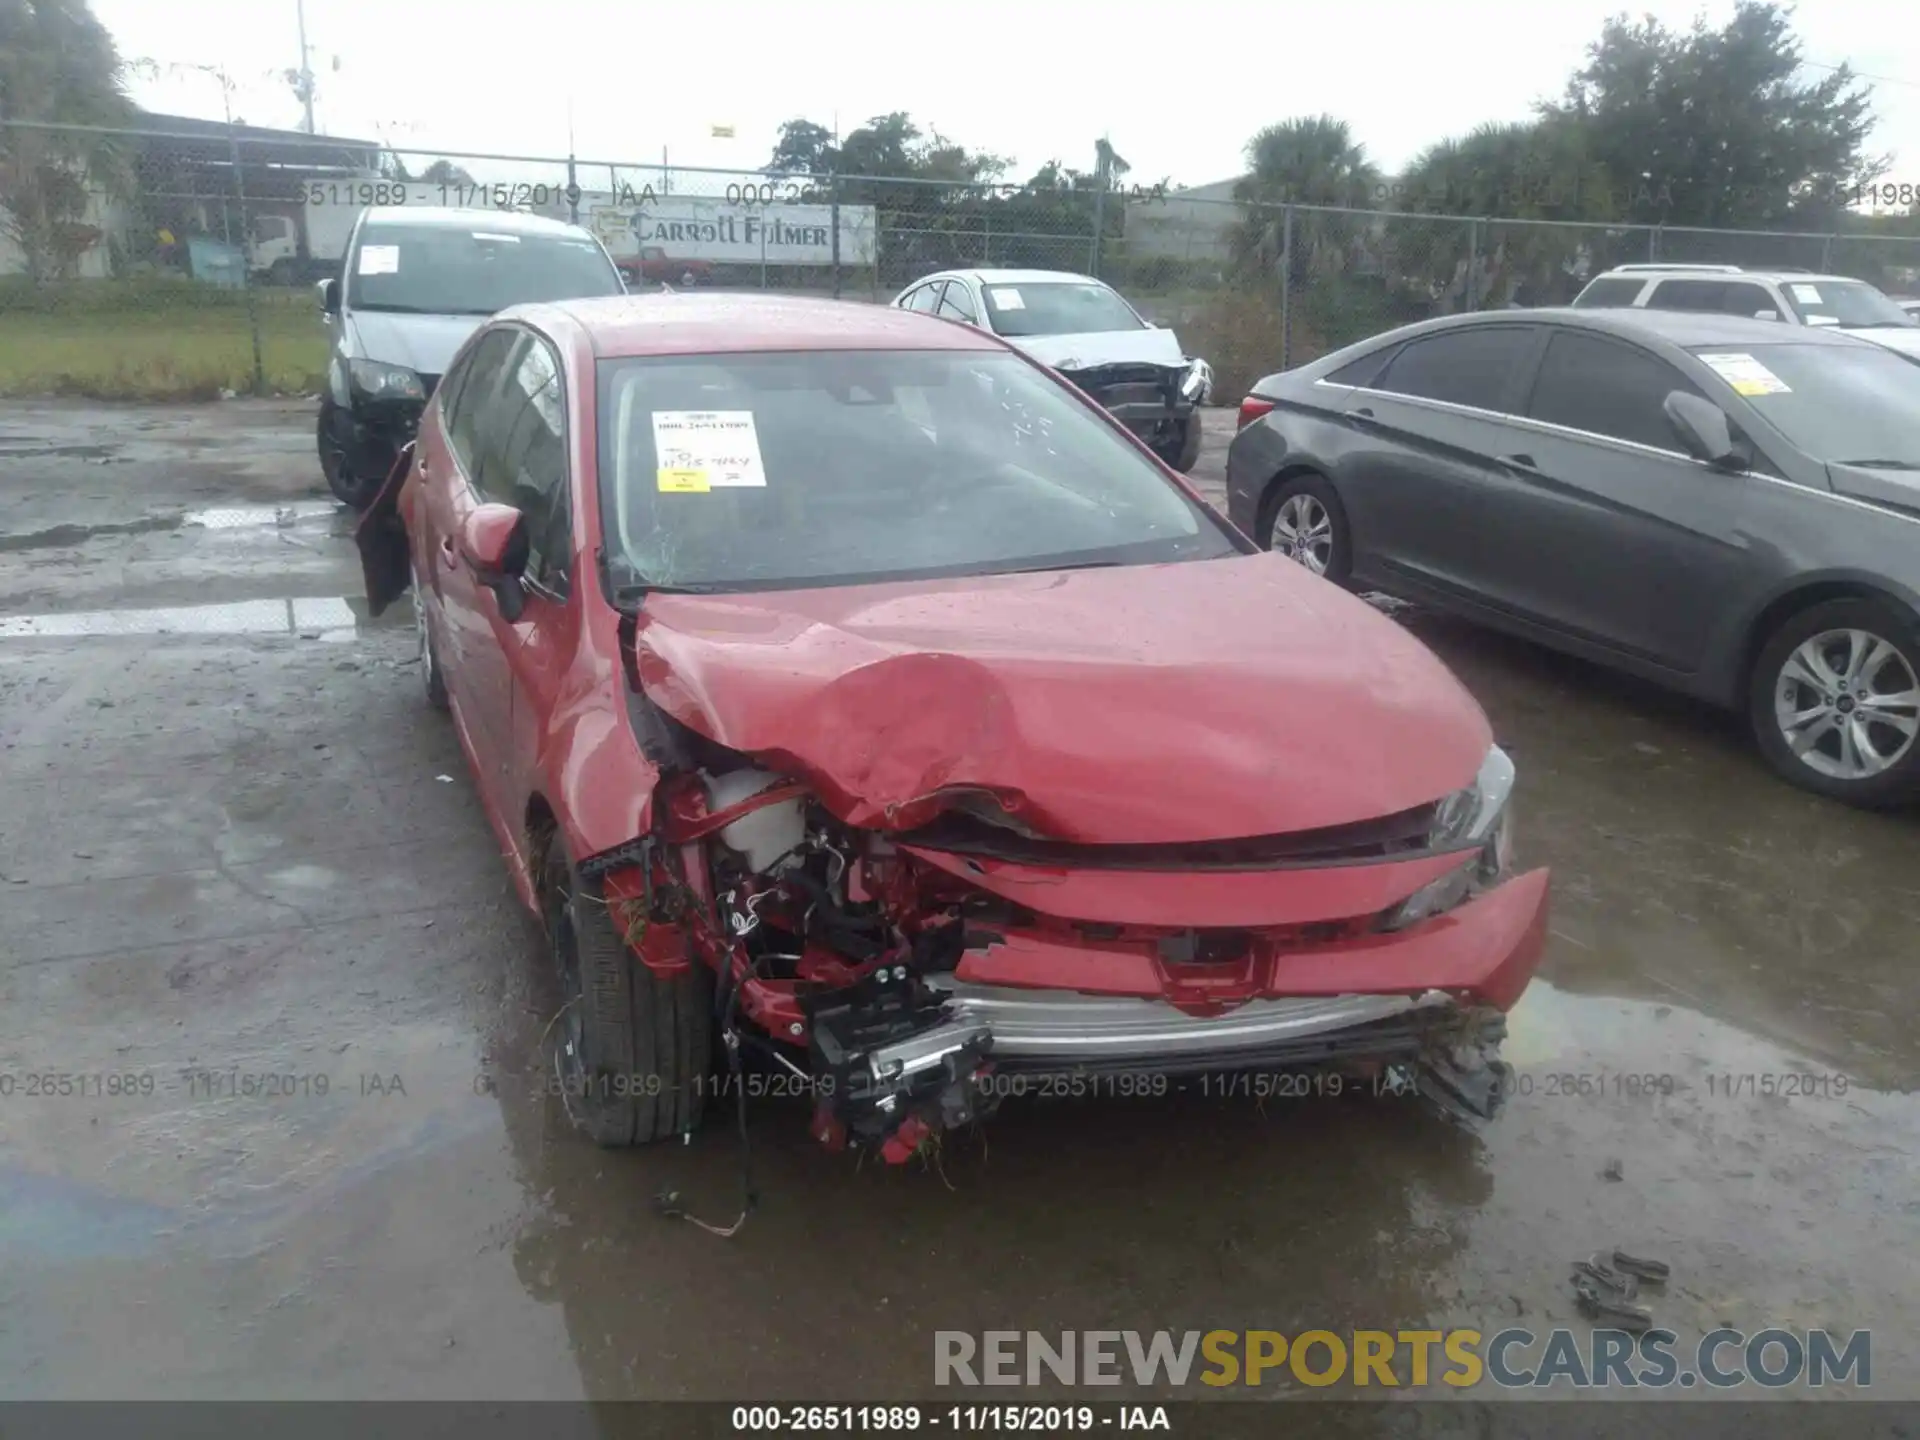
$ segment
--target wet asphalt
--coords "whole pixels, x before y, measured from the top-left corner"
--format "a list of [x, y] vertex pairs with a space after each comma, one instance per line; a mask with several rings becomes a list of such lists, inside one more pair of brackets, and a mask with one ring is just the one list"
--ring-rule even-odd
[[[1555, 868], [1555, 919], [1542, 974], [1511, 1018], [1516, 1095], [1495, 1125], [1467, 1134], [1404, 1102], [1175, 1097], [1009, 1105], [979, 1134], [950, 1137], [934, 1167], [859, 1165], [814, 1146], [797, 1102], [757, 1099], [747, 1118], [760, 1206], [731, 1241], [655, 1213], [663, 1189], [720, 1224], [740, 1208], [740, 1146], [722, 1123], [685, 1146], [606, 1154], [575, 1138], [537, 1060], [551, 1001], [534, 924], [518, 910], [450, 728], [423, 704], [409, 621], [368, 623], [343, 516], [320, 491], [307, 403], [141, 409], [54, 402], [0, 405], [0, 1317], [0, 1396], [906, 1399], [931, 1396], [935, 1330], [1581, 1327], [1566, 1281], [1569, 1261], [1618, 1244], [1673, 1264], [1657, 1318], [1683, 1334], [1778, 1324], [1874, 1330], [1874, 1393], [1920, 1398], [1920, 1374], [1902, 1340], [1920, 1329], [1916, 996], [1920, 994], [1920, 817], [1852, 813], [1772, 780], [1733, 720], [1536, 648], [1404, 613], [1481, 699], [1517, 763], [1521, 858]], [[1217, 497], [1231, 413], [1220, 411], [1196, 478]]]

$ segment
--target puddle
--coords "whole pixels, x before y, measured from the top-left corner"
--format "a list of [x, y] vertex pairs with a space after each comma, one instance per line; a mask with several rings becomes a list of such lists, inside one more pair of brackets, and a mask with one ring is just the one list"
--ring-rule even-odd
[[63, 613], [0, 618], [0, 638], [107, 637], [183, 634], [282, 634], [336, 643], [352, 640], [363, 622], [364, 612], [340, 597], [292, 597], [189, 606]]
[[244, 505], [202, 509], [187, 513], [181, 521], [184, 525], [216, 530], [267, 528], [290, 528], [304, 521], [333, 518], [342, 512], [342, 507], [331, 501], [301, 501], [281, 504]]

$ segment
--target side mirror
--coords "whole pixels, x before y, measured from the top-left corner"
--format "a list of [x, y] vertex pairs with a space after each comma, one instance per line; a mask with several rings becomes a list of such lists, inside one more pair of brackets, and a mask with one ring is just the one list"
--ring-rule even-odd
[[1743, 461], [1726, 414], [1712, 402], [1683, 391], [1673, 391], [1667, 396], [1663, 404], [1663, 412], [1686, 452], [1694, 458], [1718, 469], [1744, 469]]
[[340, 310], [340, 281], [336, 278], [330, 277], [317, 282], [316, 287], [323, 315], [337, 315]]
[[525, 593], [520, 581], [529, 560], [529, 546], [523, 514], [514, 507], [498, 503], [484, 503], [472, 511], [461, 526], [458, 550], [478, 583], [493, 591], [504, 618], [510, 623], [516, 622], [524, 609]]

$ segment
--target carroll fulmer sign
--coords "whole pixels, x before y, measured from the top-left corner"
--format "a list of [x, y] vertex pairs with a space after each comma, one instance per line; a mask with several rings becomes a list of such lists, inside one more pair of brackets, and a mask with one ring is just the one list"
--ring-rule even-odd
[[[616, 258], [632, 257], [656, 246], [672, 259], [694, 259], [725, 263], [787, 265], [822, 265], [834, 262], [833, 230], [835, 211], [830, 205], [794, 203], [747, 204], [692, 197], [664, 197], [632, 204], [597, 205], [591, 212], [591, 225]], [[843, 205], [838, 208], [840, 264], [847, 266], [871, 265], [875, 257], [875, 212], [872, 206]]]

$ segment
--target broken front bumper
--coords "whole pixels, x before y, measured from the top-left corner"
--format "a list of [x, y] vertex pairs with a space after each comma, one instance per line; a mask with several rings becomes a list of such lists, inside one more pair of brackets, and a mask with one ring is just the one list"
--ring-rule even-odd
[[[1549, 872], [1543, 869], [1516, 876], [1466, 904], [1401, 932], [1369, 934], [1269, 956], [1254, 975], [1145, 959], [1130, 968], [1102, 964], [1094, 981], [1085, 947], [1018, 935], [966, 957], [943, 989], [952, 1017], [986, 1026], [996, 1067], [1057, 1069], [1087, 1066], [1198, 1069], [1247, 1064], [1292, 1063], [1398, 1050], [1474, 1011], [1503, 1013], [1519, 998], [1543, 952], [1547, 924]], [[1072, 990], [1061, 983], [1077, 969], [1082, 973]]]
[[879, 1043], [834, 1045], [833, 1065], [857, 1133], [886, 1134], [904, 1116], [915, 1115], [913, 1136], [977, 1115], [999, 1097], [1029, 1093], [1004, 1082], [1023, 1076], [1186, 1076], [1271, 1071], [1330, 1070], [1390, 1079], [1396, 1091], [1417, 1091], [1455, 1117], [1491, 1118], [1504, 1096], [1506, 1070], [1497, 1057], [1507, 1011], [1525, 988], [1545, 946], [1549, 873], [1541, 869], [1513, 878], [1463, 905], [1403, 931], [1367, 934], [1229, 965], [1190, 965], [1139, 955], [1134, 966], [1113, 964], [1113, 953], [1028, 933], [1009, 933], [966, 955], [952, 975], [930, 977], [918, 1023], [896, 1028]]

